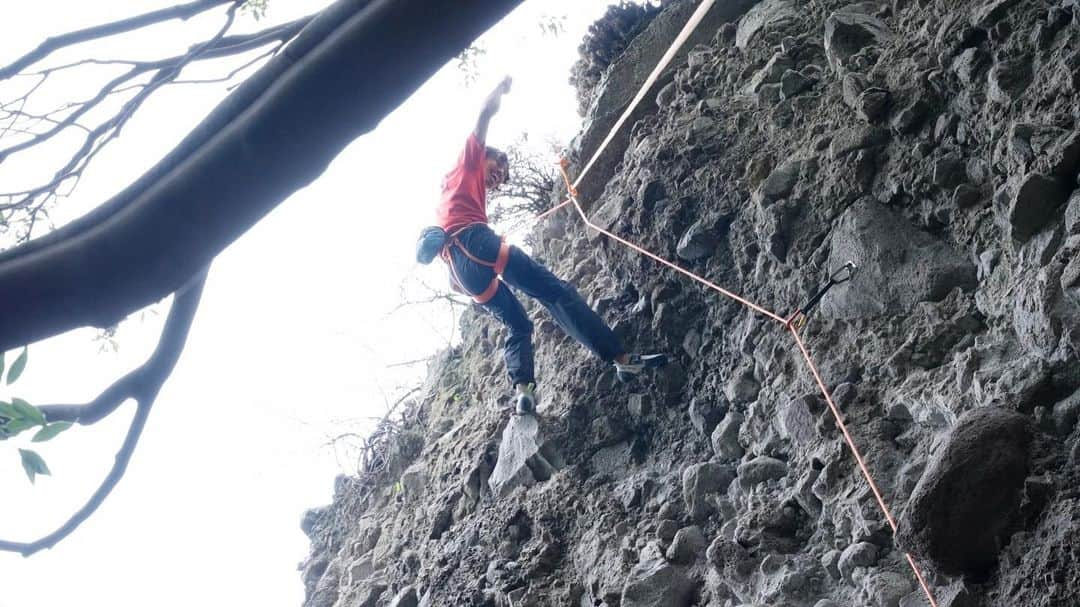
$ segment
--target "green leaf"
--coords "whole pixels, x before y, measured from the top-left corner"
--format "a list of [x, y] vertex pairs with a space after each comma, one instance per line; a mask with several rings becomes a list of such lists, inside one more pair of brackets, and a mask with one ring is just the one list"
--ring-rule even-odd
[[19, 448], [19, 451], [23, 467], [30, 481], [34, 484], [36, 475], [40, 474], [45, 475], [52, 475], [44, 460], [34, 451]]
[[4, 376], [3, 375], [4, 367], [4, 352], [0, 350], [0, 377]]
[[12, 364], [8, 372], [6, 383], [9, 385], [15, 382], [21, 375], [25, 368], [28, 357], [28, 348], [24, 347], [21, 353]]
[[6, 418], [10, 421], [11, 420], [15, 420], [20, 418], [18, 411], [11, 404], [4, 402], [0, 401], [0, 417]]
[[17, 410], [21, 417], [29, 421], [34, 425], [45, 425], [46, 421], [44, 416], [41, 411], [24, 400], [19, 398], [12, 398], [12, 406]]
[[39, 425], [24, 418], [20, 418], [8, 422], [4, 425], [4, 429], [12, 436], [16, 435], [26, 430]]
[[68, 429], [72, 426], [71, 422], [62, 421], [52, 423], [45, 426], [34, 435], [31, 442], [42, 442], [50, 440], [62, 432]]

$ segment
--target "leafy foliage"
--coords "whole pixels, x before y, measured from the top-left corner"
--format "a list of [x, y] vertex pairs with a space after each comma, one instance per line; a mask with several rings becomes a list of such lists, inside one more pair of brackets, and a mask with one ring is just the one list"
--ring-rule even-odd
[[265, 17], [268, 8], [269, 0], [247, 0], [241, 7], [241, 12], [252, 16], [257, 21]]
[[6, 383], [10, 385], [16, 381], [21, 375], [25, 368], [28, 358], [28, 348], [24, 347], [21, 353], [12, 364], [8, 372]]
[[478, 80], [480, 75], [479, 62], [486, 54], [486, 50], [482, 45], [474, 44], [464, 49], [456, 58], [457, 66], [463, 76], [465, 86], [471, 86]]
[[51, 474], [44, 460], [35, 451], [24, 449], [19, 449], [19, 451], [23, 467], [30, 481], [34, 483], [37, 474], [47, 475]]
[[671, 0], [660, 0], [659, 5], [648, 2], [642, 4], [623, 0], [619, 3], [610, 5], [604, 15], [591, 25], [579, 48], [580, 59], [571, 67], [570, 84], [576, 88], [579, 105], [578, 111], [581, 116], [585, 115], [592, 101], [596, 88], [608, 67], [623, 53], [633, 39], [646, 28], [652, 20]]
[[[13, 397], [10, 402], [0, 401], [0, 440], [8, 440], [32, 428], [41, 427], [32, 438], [30, 442], [44, 442], [50, 440], [71, 427], [73, 423], [64, 421], [49, 423], [41, 410], [21, 398]], [[31, 482], [34, 483], [37, 475], [51, 475], [50, 470], [42, 457], [35, 451], [18, 448], [23, 468]], [[9, 386], [19, 379], [28, 362], [28, 348], [24, 347], [18, 356], [8, 369], [6, 382]], [[0, 376], [3, 376], [3, 353], [0, 353]]]

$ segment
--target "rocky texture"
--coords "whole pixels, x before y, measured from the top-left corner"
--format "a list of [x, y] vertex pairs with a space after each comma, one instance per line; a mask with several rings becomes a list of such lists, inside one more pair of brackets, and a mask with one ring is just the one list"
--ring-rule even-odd
[[[577, 144], [582, 154], [583, 162], [592, 156], [615, 123], [625, 110], [660, 59], [680, 32], [695, 8], [694, 3], [678, 2], [653, 18], [649, 24], [606, 69], [585, 115], [585, 123]], [[676, 65], [685, 60], [692, 48], [711, 39], [721, 25], [735, 21], [756, 4], [756, 0], [728, 0], [715, 3], [699, 27], [681, 48], [676, 56]], [[584, 200], [595, 200], [612, 174], [628, 139], [628, 129], [624, 129], [600, 158], [587, 177], [578, 187]], [[657, 109], [648, 102], [641, 104], [632, 116], [632, 122]], [[655, 100], [660, 89], [670, 80], [662, 77], [646, 96], [645, 100]]]
[[670, 564], [660, 555], [639, 562], [630, 572], [619, 603], [621, 607], [690, 607], [693, 591], [692, 582], [687, 578], [683, 569], [675, 565]]
[[[693, 605], [698, 607], [919, 606], [926, 604], [908, 569], [904, 548], [915, 551], [940, 605], [951, 607], [1071, 607], [1080, 593], [1080, 428], [1080, 194], [1076, 193], [1080, 154], [1080, 8], [1059, 0], [905, 0], [874, 2], [773, 0], [715, 4], [752, 10], [736, 23], [706, 25], [615, 143], [585, 200], [596, 222], [781, 315], [794, 311], [846, 260], [860, 265], [854, 281], [831, 290], [800, 332], [852, 436], [903, 530], [898, 546], [789, 334], [777, 325], [597, 235], [585, 235], [573, 214], [556, 214], [532, 233], [535, 256], [577, 287], [632, 349], [669, 352], [670, 368], [632, 389], [617, 383], [610, 368], [562, 334], [539, 306], [528, 304], [537, 321], [537, 368], [545, 403], [536, 425], [511, 417], [499, 349], [505, 332], [475, 309], [464, 314], [461, 345], [441, 355], [402, 420], [388, 426], [363, 475], [338, 479], [333, 503], [304, 517], [313, 551], [302, 567], [308, 606], [349, 607], [372, 598], [383, 607], [411, 586], [420, 605], [546, 606]], [[580, 164], [624, 101], [666, 46], [643, 32], [613, 62], [574, 153]], [[678, 30], [694, 3], [671, 2], [666, 32]], [[505, 436], [530, 436], [521, 451], [502, 444]], [[488, 482], [496, 468], [517, 486]], [[552, 470], [528, 463], [538, 453]]]
[[547, 481], [556, 470], [560, 460], [554, 445], [549, 442], [545, 442], [541, 432], [538, 417], [531, 415], [516, 415], [511, 417], [502, 435], [496, 465], [487, 482], [496, 496], [505, 496], [518, 487], [527, 487], [538, 481]]
[[1016, 530], [1025, 483], [1030, 466], [1033, 431], [1030, 420], [1019, 413], [995, 407], [972, 410], [960, 418], [943, 445], [928, 465], [907, 506], [897, 536], [899, 543], [913, 553], [932, 560], [943, 573], [981, 577], [995, 565], [998, 551], [1008, 536]]
[[860, 267], [852, 280], [831, 291], [822, 302], [822, 313], [834, 318], [853, 318], [909, 311], [919, 302], [940, 301], [953, 289], [972, 290], [976, 284], [975, 266], [947, 243], [919, 230], [903, 219], [899, 213], [872, 200], [862, 199], [847, 209], [833, 230], [828, 267], [838, 269], [850, 260]]

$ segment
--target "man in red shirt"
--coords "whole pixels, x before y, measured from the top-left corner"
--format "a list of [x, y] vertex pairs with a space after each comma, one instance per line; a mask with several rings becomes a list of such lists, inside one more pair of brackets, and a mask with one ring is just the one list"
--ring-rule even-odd
[[613, 363], [620, 381], [630, 382], [646, 369], [667, 364], [664, 354], [641, 355], [628, 353], [618, 338], [570, 284], [561, 280], [518, 248], [507, 244], [487, 226], [486, 191], [499, 188], [509, 177], [508, 159], [504, 153], [485, 144], [488, 125], [500, 106], [501, 96], [510, 91], [511, 79], [507, 76], [487, 98], [476, 125], [454, 169], [443, 180], [441, 201], [436, 212], [439, 225], [449, 236], [443, 256], [450, 269], [452, 282], [503, 323], [509, 330], [504, 349], [506, 367], [516, 391], [516, 409], [519, 414], [533, 414], [536, 404], [532, 336], [533, 324], [508, 285], [539, 301], [565, 331], [605, 361]]

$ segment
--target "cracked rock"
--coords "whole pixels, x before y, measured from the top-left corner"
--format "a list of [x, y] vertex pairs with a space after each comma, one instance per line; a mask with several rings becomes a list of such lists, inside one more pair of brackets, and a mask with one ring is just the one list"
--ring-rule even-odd
[[537, 417], [530, 415], [513, 415], [503, 432], [495, 467], [487, 481], [494, 495], [501, 497], [508, 495], [519, 486], [529, 487], [538, 481], [546, 481], [558, 467], [559, 460], [552, 445], [545, 443]]

